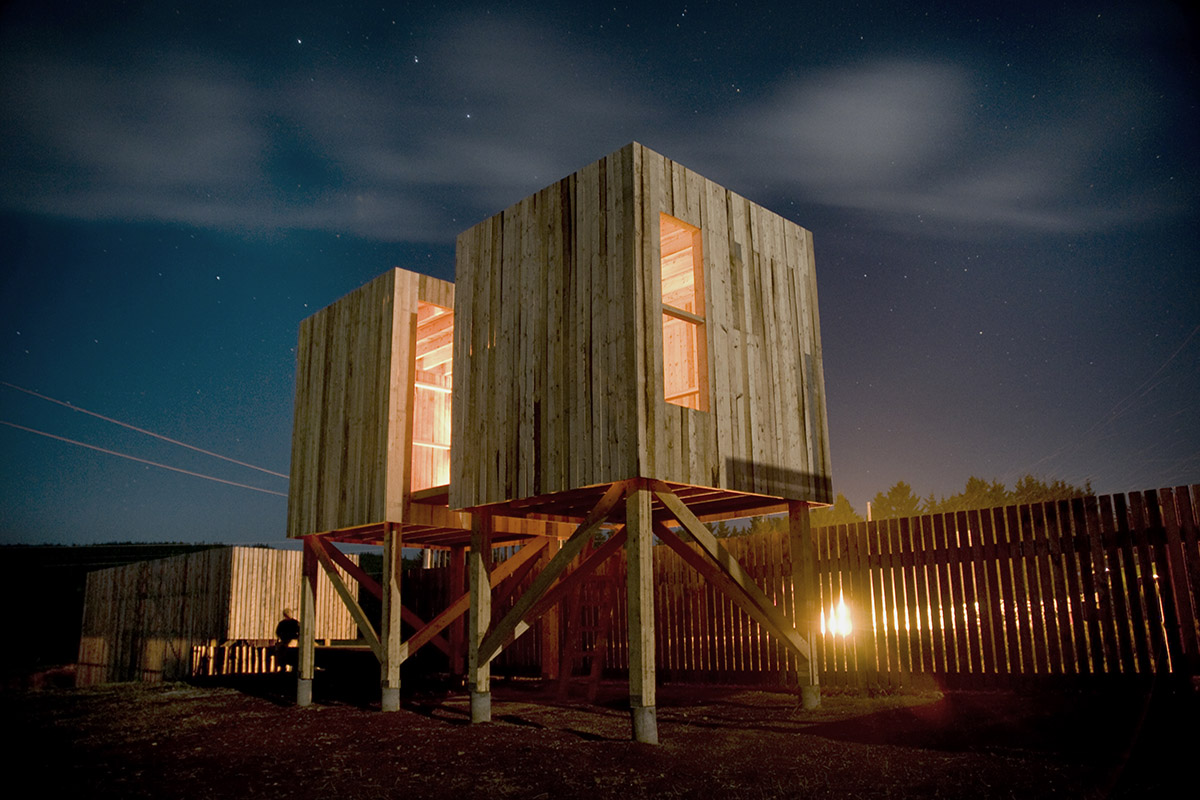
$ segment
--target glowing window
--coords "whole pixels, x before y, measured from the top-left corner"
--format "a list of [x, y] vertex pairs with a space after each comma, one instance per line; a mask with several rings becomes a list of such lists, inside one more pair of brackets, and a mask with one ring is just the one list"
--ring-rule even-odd
[[418, 305], [417, 319], [412, 417], [412, 457], [410, 486], [413, 491], [449, 484], [451, 417], [453, 329], [453, 311], [421, 301]]
[[667, 402], [702, 411], [707, 411], [707, 366], [701, 242], [701, 230], [665, 214], [660, 214], [660, 225], [663, 331], [664, 396]]

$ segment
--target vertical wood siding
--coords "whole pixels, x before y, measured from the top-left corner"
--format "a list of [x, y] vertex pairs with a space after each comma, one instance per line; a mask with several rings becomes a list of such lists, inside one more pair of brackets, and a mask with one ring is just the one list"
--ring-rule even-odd
[[[301, 552], [236, 547], [222, 548], [93, 572], [88, 575], [76, 683], [81, 686], [108, 682], [178, 680], [193, 675], [193, 650], [235, 640], [273, 641], [275, 628], [285, 608], [298, 610], [301, 561]], [[320, 593], [317, 614], [317, 638], [356, 638], [356, 627], [330, 586]]]
[[417, 307], [420, 301], [453, 308], [453, 284], [404, 270], [393, 269], [302, 322], [297, 347], [297, 370], [287, 536], [294, 537], [372, 523], [403, 520], [406, 509], [411, 459], [411, 411]]
[[[639, 476], [796, 499], [829, 500], [829, 463], [812, 238], [807, 231], [642, 146], [631, 144], [469, 229], [458, 237], [456, 263], [454, 429], [472, 431], [452, 441], [450, 503], [458, 508], [536, 496]], [[680, 407], [664, 400], [660, 253], [660, 213], [702, 229], [709, 412]]]

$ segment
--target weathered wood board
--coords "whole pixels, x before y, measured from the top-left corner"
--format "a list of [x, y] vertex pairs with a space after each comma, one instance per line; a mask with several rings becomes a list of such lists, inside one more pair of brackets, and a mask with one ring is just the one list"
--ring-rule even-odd
[[[454, 431], [470, 431], [451, 440], [450, 507], [470, 508], [640, 477], [809, 502], [830, 502], [830, 468], [812, 239], [810, 232], [635, 142], [472, 227], [458, 237], [456, 263]], [[689, 324], [668, 348], [690, 347], [700, 356], [699, 375], [688, 376], [707, 396], [668, 403], [664, 386], [664, 329], [672, 319]], [[673, 261], [678, 245], [667, 242], [679, 222], [700, 230], [697, 296], [664, 311], [663, 292], [673, 293], [681, 273]], [[670, 260], [665, 284], [661, 252]]]
[[[236, 640], [271, 640], [285, 608], [296, 614], [299, 606], [301, 552], [233, 546], [91, 572], [88, 576], [76, 683], [81, 686], [108, 682], [177, 680], [191, 677], [193, 647]], [[316, 638], [354, 639], [358, 633], [349, 615], [332, 591], [322, 591], [317, 604]]]
[[[449, 313], [429, 314], [429, 309], [453, 309], [454, 286], [446, 281], [395, 268], [303, 321], [297, 346], [297, 373], [287, 533], [293, 537], [406, 518], [414, 479], [418, 489], [433, 486], [439, 474], [434, 457], [449, 450], [448, 409], [453, 320]], [[418, 412], [414, 404], [414, 391], [445, 399]], [[432, 433], [418, 440], [414, 459], [413, 416]]]

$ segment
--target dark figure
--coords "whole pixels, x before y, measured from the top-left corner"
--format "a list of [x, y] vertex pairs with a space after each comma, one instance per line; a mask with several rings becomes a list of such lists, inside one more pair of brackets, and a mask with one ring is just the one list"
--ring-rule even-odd
[[284, 609], [283, 618], [278, 624], [275, 631], [277, 642], [275, 647], [276, 653], [276, 664], [282, 667], [295, 666], [297, 662], [296, 654], [289, 644], [298, 640], [300, 633], [300, 624], [293, 616], [290, 609]]

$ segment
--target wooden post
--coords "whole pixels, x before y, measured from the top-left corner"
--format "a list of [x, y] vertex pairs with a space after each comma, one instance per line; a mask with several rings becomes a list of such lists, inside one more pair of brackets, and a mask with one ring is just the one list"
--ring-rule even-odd
[[394, 524], [387, 523], [383, 541], [383, 583], [381, 595], [381, 632], [383, 657], [381, 661], [381, 710], [385, 712], [400, 710], [400, 667], [402, 660], [402, 613], [401, 590], [402, 552], [401, 535]]
[[658, 744], [656, 717], [655, 673], [654, 597], [653, 592], [653, 544], [650, 490], [640, 487], [630, 492], [626, 500], [628, 633], [629, 651], [629, 685], [633, 740], [650, 744]]
[[317, 577], [319, 568], [313, 536], [303, 538], [303, 552], [299, 615], [300, 631], [298, 652], [297, 705], [304, 708], [312, 704], [312, 684], [315, 668], [315, 645]]
[[[449, 578], [446, 602], [447, 607], [463, 593], [466, 564], [466, 547], [456, 544], [450, 550]], [[449, 625], [450, 671], [453, 676], [463, 676], [465, 672], [465, 648], [463, 619], [460, 615]]]
[[491, 564], [491, 552], [493, 517], [488, 511], [472, 513], [471, 549], [468, 558], [470, 621], [467, 683], [470, 699], [471, 723], [487, 722], [491, 721], [490, 681], [490, 658], [481, 657], [481, 645], [491, 624], [491, 591], [489, 575]]
[[810, 646], [807, 664], [798, 654], [798, 675], [802, 707], [806, 710], [814, 710], [820, 706], [820, 690], [816, 654], [812, 648], [816, 642], [818, 613], [816, 577], [814, 559], [815, 551], [807, 505], [801, 502], [791, 501], [788, 504], [789, 534], [788, 538], [791, 562], [794, 606], [793, 613], [793, 626]]
[[[557, 680], [560, 676], [559, 668], [561, 645], [561, 632], [560, 625], [561, 613], [557, 610], [552, 610], [541, 618], [541, 665], [542, 679], [550, 681]], [[541, 568], [545, 568], [558, 550], [560, 543], [556, 539], [546, 547], [542, 559]]]

